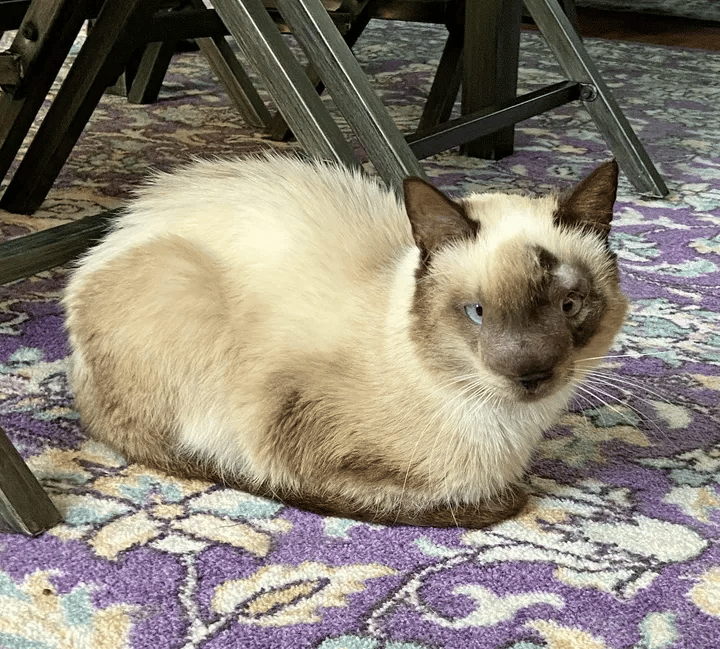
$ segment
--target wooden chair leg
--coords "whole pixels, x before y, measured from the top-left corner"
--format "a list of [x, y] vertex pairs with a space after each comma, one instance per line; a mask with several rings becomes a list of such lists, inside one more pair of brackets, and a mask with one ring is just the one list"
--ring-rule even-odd
[[575, 0], [560, 0], [560, 5], [567, 17], [570, 22], [575, 29], [578, 35], [581, 36], [581, 32], [580, 27], [576, 4]]
[[425, 176], [423, 169], [372, 87], [357, 61], [338, 31], [320, 0], [305, 0], [301, 3], [290, 0], [276, 0], [280, 12], [290, 25], [296, 38], [332, 95], [333, 101], [357, 135], [378, 172], [390, 186], [399, 187], [406, 176]]
[[112, 210], [98, 214], [89, 216], [64, 224], [0, 242], [0, 285], [28, 277], [38, 273], [70, 262], [95, 244], [109, 231], [111, 224], [121, 210]]
[[300, 142], [308, 152], [350, 166], [358, 165], [351, 147], [329, 113], [297, 60], [287, 46], [261, 0], [214, 0], [213, 6], [247, 59], [251, 60], [260, 78]]
[[[228, 95], [246, 122], [255, 128], [268, 128], [272, 121], [272, 117], [270, 112], [256, 90], [252, 81], [237, 58], [223, 35], [196, 39], [197, 44]], [[201, 9], [205, 7], [203, 0], [191, 0], [190, 6], [196, 9]]]
[[421, 133], [449, 120], [462, 83], [463, 68], [462, 64], [464, 37], [463, 28], [451, 28], [437, 69], [416, 132]]
[[245, 121], [250, 125], [257, 128], [269, 128], [272, 121], [272, 115], [255, 88], [252, 81], [238, 60], [224, 37], [196, 39], [197, 44], [231, 100]]
[[[497, 0], [490, 2], [466, 2], [465, 19], [466, 32], [463, 58], [462, 96], [462, 114], [470, 114], [484, 109], [499, 108], [516, 98], [522, 6], [522, 0]], [[498, 159], [511, 154], [514, 149], [514, 126], [509, 126], [495, 133], [466, 144], [460, 148], [463, 154], [481, 158]], [[467, 32], [473, 30], [473, 35]]]
[[[346, 43], [349, 48], [353, 48], [358, 39], [367, 26], [370, 20], [370, 6], [366, 5], [360, 13], [356, 16], [349, 29], [343, 36]], [[268, 130], [268, 138], [275, 141], [289, 141], [292, 137], [292, 133], [287, 124], [279, 112], [273, 118]], [[307, 76], [315, 87], [318, 94], [322, 94], [325, 89], [325, 85], [311, 64], [305, 67]]]
[[177, 49], [177, 41], [173, 40], [149, 43], [145, 47], [132, 77], [132, 81], [127, 93], [127, 98], [130, 103], [137, 104], [149, 104], [157, 101], [165, 77], [172, 58]]
[[15, 213], [31, 213], [42, 203], [99, 101], [106, 87], [115, 81], [132, 53], [144, 42], [144, 34], [160, 0], [126, 0], [122, 2], [105, 2], [94, 27], [89, 34], [29, 148], [0, 201], [0, 207]]
[[61, 517], [54, 505], [10, 441], [4, 431], [0, 427], [0, 522], [13, 531], [35, 536], [52, 527], [61, 521]]
[[589, 94], [585, 98], [585, 105], [621, 167], [635, 187], [641, 192], [656, 197], [662, 197], [668, 194], [667, 187], [600, 74], [595, 64], [588, 54], [577, 32], [556, 0], [525, 0], [526, 6], [568, 78], [588, 85]]
[[0, 181], [4, 178], [33, 123], [42, 104], [88, 14], [91, 3], [87, 0], [33, 0], [30, 4], [10, 48], [22, 61], [23, 74], [20, 83], [13, 87], [4, 87], [0, 92]]
[[157, 41], [146, 44], [143, 48], [133, 53], [116, 81], [105, 90], [106, 94], [114, 95], [126, 98], [130, 104], [148, 104], [155, 103], [158, 99], [162, 85], [173, 55], [176, 50], [177, 41], [171, 41]]

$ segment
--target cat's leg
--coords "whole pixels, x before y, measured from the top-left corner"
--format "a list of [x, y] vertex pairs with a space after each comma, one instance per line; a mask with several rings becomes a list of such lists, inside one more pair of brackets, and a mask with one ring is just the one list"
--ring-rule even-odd
[[521, 485], [511, 485], [492, 499], [471, 503], [437, 505], [415, 512], [411, 510], [402, 511], [397, 523], [423, 526], [482, 528], [513, 517], [520, 513], [526, 505], [528, 498], [527, 493]]
[[[429, 472], [427, 468], [391, 450], [382, 437], [361, 429], [362, 422], [343, 417], [325, 393], [313, 394], [299, 388], [288, 392], [270, 421], [265, 437], [265, 455], [284, 469], [269, 477], [256, 492], [320, 514], [359, 519], [373, 523], [430, 526], [484, 527], [516, 515], [526, 503], [527, 497], [521, 486], [512, 482], [495, 489], [490, 498], [482, 485], [463, 484], [462, 480], [451, 488], [438, 472]], [[461, 493], [477, 493], [477, 498], [461, 497]]]
[[[327, 516], [349, 518], [376, 524], [435, 527], [483, 528], [513, 517], [520, 513], [527, 503], [527, 493], [521, 485], [511, 485], [491, 499], [472, 503], [436, 503], [424, 506], [414, 503], [409, 500], [399, 502], [390, 498], [369, 505], [366, 499], [359, 499], [348, 494], [332, 493], [327, 489], [318, 490], [310, 489], [287, 491], [280, 489], [269, 490], [262, 488], [256, 489], [246, 484], [235, 485], [263, 496], [279, 499], [286, 504]], [[367, 490], [373, 485], [364, 485]]]
[[[95, 356], [97, 349], [76, 338], [74, 351], [71, 361], [71, 384], [75, 397], [75, 405], [79, 412], [85, 429], [92, 438], [107, 444], [129, 460], [157, 466], [169, 463], [172, 459], [173, 415], [164, 404], [157, 402], [156, 396], [149, 391], [139, 390], [136, 382], [122, 380], [117, 376], [111, 354], [106, 354], [100, 363]], [[85, 353], [90, 356], [89, 363], [85, 358]]]

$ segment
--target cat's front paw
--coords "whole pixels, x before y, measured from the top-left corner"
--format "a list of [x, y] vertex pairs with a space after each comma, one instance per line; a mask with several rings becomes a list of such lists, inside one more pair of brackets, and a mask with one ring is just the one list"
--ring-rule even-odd
[[521, 485], [511, 485], [493, 499], [472, 503], [465, 503], [443, 506], [436, 506], [417, 513], [413, 516], [408, 516], [406, 520], [399, 520], [395, 522], [420, 526], [449, 527], [483, 528], [511, 518], [519, 514], [526, 505], [528, 498], [527, 492]]

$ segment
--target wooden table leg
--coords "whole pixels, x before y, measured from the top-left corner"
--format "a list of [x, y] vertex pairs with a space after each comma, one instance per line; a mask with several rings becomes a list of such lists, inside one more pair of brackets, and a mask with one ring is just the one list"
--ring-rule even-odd
[[15, 213], [30, 213], [39, 207], [68, 157], [108, 85], [118, 77], [132, 53], [145, 41], [143, 37], [159, 4], [159, 0], [126, 0], [119, 2], [106, 0], [93, 28], [89, 33], [69, 72], [29, 148], [0, 201], [0, 207]]
[[29, 6], [9, 50], [18, 55], [22, 63], [22, 80], [17, 86], [0, 90], [0, 181], [4, 178], [33, 122], [42, 104], [89, 12], [90, 1], [85, 0], [33, 0]]
[[52, 527], [61, 521], [61, 516], [51, 501], [8, 438], [4, 431], [0, 427], [0, 521], [14, 531], [34, 536]]
[[462, 25], [458, 26], [453, 25], [449, 26], [449, 34], [442, 54], [416, 132], [421, 133], [437, 126], [449, 120], [462, 83], [464, 29]]
[[[465, 29], [462, 88], [462, 113], [467, 114], [490, 108], [499, 108], [516, 98], [517, 89], [518, 62], [522, 9], [522, 0], [467, 0], [465, 12]], [[461, 146], [462, 154], [483, 158], [496, 159], [512, 154], [514, 145], [514, 127], [512, 126]]]
[[669, 192], [666, 185], [599, 72], [584, 46], [582, 40], [563, 10], [557, 0], [526, 0], [525, 4], [565, 74], [574, 81], [587, 84], [585, 105], [622, 169], [636, 188], [642, 193], [655, 197], [664, 197]]
[[378, 172], [391, 187], [401, 188], [403, 179], [408, 176], [424, 177], [424, 171], [401, 133], [372, 87], [367, 77], [331, 19], [320, 0], [305, 0], [298, 2], [291, 0], [277, 0], [278, 9], [291, 26], [293, 33], [319, 76], [327, 87], [336, 105], [354, 131]]
[[350, 166], [358, 166], [352, 149], [318, 95], [315, 88], [285, 42], [261, 0], [214, 0], [213, 5], [247, 60], [251, 61], [262, 82], [300, 143], [309, 153]]

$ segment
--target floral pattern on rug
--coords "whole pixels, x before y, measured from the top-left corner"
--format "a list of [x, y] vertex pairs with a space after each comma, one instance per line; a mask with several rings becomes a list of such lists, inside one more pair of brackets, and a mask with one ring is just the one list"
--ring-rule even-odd
[[[0, 646], [12, 649], [199, 648], [428, 649], [466, 647], [482, 649], [716, 649], [720, 635], [720, 199], [720, 54], [589, 40], [587, 46], [672, 190], [666, 200], [645, 200], [622, 178], [613, 241], [632, 308], [628, 322], [607, 360], [540, 445], [529, 474], [530, 504], [517, 518], [485, 530], [388, 527], [319, 516], [208, 483], [178, 479], [126, 461], [86, 436], [75, 412], [66, 377], [67, 343], [59, 301], [68, 269], [58, 269], [0, 288], [0, 422], [62, 513], [64, 522], [36, 539], [0, 534]], [[31, 217], [0, 213], [5, 238], [119, 205], [152, 167], [168, 168], [194, 155], [234, 155], [277, 145], [242, 123], [198, 54], [177, 55], [158, 104], [134, 107], [118, 97], [105, 97], [41, 211]], [[474, 160], [449, 151], [425, 162], [429, 175], [447, 191], [508, 189], [536, 193], [571, 184], [610, 154], [587, 112], [570, 104], [516, 126], [516, 154], [499, 161]], [[358, 43], [357, 54], [399, 124], [409, 132], [419, 116], [443, 42], [443, 32], [435, 27], [373, 23]], [[551, 55], [537, 34], [523, 35], [520, 89], [528, 90], [561, 78]]]

